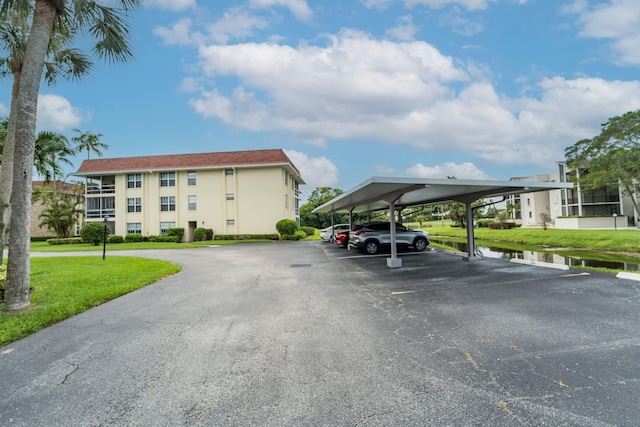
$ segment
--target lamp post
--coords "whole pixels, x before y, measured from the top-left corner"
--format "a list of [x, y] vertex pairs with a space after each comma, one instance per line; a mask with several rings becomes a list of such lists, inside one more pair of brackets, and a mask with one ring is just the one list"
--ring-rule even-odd
[[103, 260], [105, 259], [106, 253], [107, 232], [108, 217], [109, 216], [104, 216], [104, 223], [103, 250]]
[[613, 214], [614, 222], [614, 231], [617, 231], [617, 213], [615, 213]]

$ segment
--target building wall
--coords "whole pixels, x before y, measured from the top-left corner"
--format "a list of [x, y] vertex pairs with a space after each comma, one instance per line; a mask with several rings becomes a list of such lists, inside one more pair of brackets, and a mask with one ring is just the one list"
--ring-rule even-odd
[[[141, 188], [128, 188], [127, 172], [115, 176], [115, 216], [109, 220], [113, 233], [119, 235], [128, 235], [127, 224], [140, 224], [140, 234], [145, 235], [161, 235], [160, 223], [171, 223], [185, 229], [185, 240], [192, 240], [195, 227], [212, 228], [215, 234], [267, 234], [276, 233], [275, 223], [284, 218], [296, 220], [298, 215], [295, 190], [295, 179], [283, 166], [271, 166], [267, 167], [250, 167], [200, 170], [190, 171], [195, 173], [195, 186], [188, 183], [188, 170], [175, 171], [175, 186], [164, 187], [160, 185], [162, 173], [149, 171], [141, 173]], [[175, 197], [175, 211], [161, 211], [161, 197]], [[141, 212], [128, 212], [128, 199], [141, 198]], [[189, 209], [189, 196], [195, 196], [195, 209]]]

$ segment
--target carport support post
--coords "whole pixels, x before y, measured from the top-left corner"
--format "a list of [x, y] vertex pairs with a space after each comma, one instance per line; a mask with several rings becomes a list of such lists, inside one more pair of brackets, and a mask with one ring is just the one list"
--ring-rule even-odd
[[391, 268], [398, 268], [402, 267], [402, 259], [397, 257], [396, 229], [395, 222], [395, 201], [389, 202], [390, 206], [390, 228], [391, 250], [391, 258], [387, 258], [387, 266]]
[[467, 234], [467, 250], [468, 248], [467, 256], [462, 258], [466, 261], [478, 261], [482, 259], [475, 255], [475, 246], [473, 217], [473, 213], [472, 202], [470, 201], [465, 203], [466, 214]]

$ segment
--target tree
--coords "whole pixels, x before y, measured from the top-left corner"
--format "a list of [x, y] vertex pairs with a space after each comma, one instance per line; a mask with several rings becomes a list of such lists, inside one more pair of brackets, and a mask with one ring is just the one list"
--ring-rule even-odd
[[[13, 179], [14, 152], [15, 142], [15, 123], [17, 111], [18, 90], [24, 62], [25, 52], [30, 26], [30, 17], [33, 12], [32, 2], [17, 2], [14, 8], [8, 8], [7, 3], [11, 6], [14, 2], [2, 1], [0, 28], [0, 45], [8, 53], [7, 57], [0, 58], [0, 76], [13, 76], [10, 118], [6, 121], [6, 137], [3, 141], [2, 154], [4, 161], [4, 167], [0, 169], [0, 259], [2, 259], [6, 238], [6, 227], [10, 219], [10, 202]], [[70, 47], [76, 31], [65, 25], [58, 25], [49, 43], [44, 63], [44, 72], [46, 82], [51, 85], [61, 76], [72, 79], [78, 78], [87, 73], [92, 63], [89, 58], [78, 50]]]
[[80, 135], [72, 138], [72, 141], [77, 144], [75, 148], [78, 153], [83, 151], [87, 151], [87, 159], [90, 159], [90, 152], [94, 152], [98, 157], [102, 157], [103, 153], [102, 153], [101, 149], [108, 149], [109, 147], [107, 144], [100, 142], [100, 138], [104, 135], [100, 134], [95, 134], [88, 132], [82, 132], [78, 129], [74, 129], [72, 130]]
[[[54, 232], [58, 238], [65, 238], [70, 236], [78, 221], [78, 215], [83, 213], [83, 210], [78, 207], [82, 205], [83, 197], [83, 187], [76, 185], [75, 186], [55, 181], [38, 188], [34, 192], [34, 199], [43, 202], [44, 208], [40, 216], [40, 227], [45, 227]], [[57, 188], [60, 184], [64, 187], [61, 189]]]
[[45, 182], [56, 181], [56, 177], [62, 175], [61, 162], [70, 165], [73, 163], [67, 157], [72, 156], [77, 152], [69, 146], [68, 140], [64, 135], [53, 132], [44, 131], [38, 133], [35, 144], [34, 153], [34, 166], [36, 170], [43, 178]]
[[568, 167], [577, 172], [573, 179], [583, 191], [588, 192], [599, 189], [620, 187], [624, 195], [630, 196], [636, 212], [640, 211], [638, 205], [637, 195], [640, 191], [640, 109], [610, 119], [602, 125], [602, 130], [600, 134], [590, 139], [582, 139], [564, 150]]
[[[325, 187], [317, 187], [313, 190], [306, 203], [300, 207], [300, 222], [302, 226], [306, 226], [318, 228], [324, 228], [331, 225], [331, 215], [326, 213], [312, 213], [313, 209], [325, 203], [342, 194], [344, 191], [338, 188]], [[334, 223], [348, 223], [348, 215], [344, 214], [339, 214], [334, 218]]]
[[[9, 256], [5, 305], [6, 310], [19, 310], [29, 305], [30, 269], [29, 246], [33, 165], [35, 144], [36, 113], [39, 89], [49, 45], [52, 39], [55, 25], [84, 30], [97, 41], [93, 50], [96, 55], [111, 61], [123, 61], [133, 56], [127, 41], [128, 27], [126, 20], [129, 11], [141, 4], [143, 0], [114, 0], [106, 3], [119, 5], [119, 9], [102, 4], [94, 0], [68, 0], [71, 7], [67, 9], [67, 0], [35, 0], [32, 22], [25, 50], [22, 72], [19, 82], [15, 107], [15, 129], [14, 166], [11, 199], [12, 203], [11, 228], [9, 243]], [[31, 7], [31, 0], [0, 0], [0, 21], [5, 20], [9, 14], [15, 11], [25, 11]]]

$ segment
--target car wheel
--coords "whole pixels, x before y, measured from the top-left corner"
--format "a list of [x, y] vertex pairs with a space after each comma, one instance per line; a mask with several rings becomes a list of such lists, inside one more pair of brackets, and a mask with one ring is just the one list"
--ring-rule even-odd
[[427, 240], [423, 237], [419, 237], [414, 240], [414, 248], [418, 251], [424, 251], [428, 245]]
[[331, 243], [335, 243], [335, 238], [332, 234], [329, 238], [329, 242]]
[[364, 252], [369, 255], [377, 254], [378, 250], [378, 244], [375, 240], [370, 240], [365, 242], [364, 248]]

